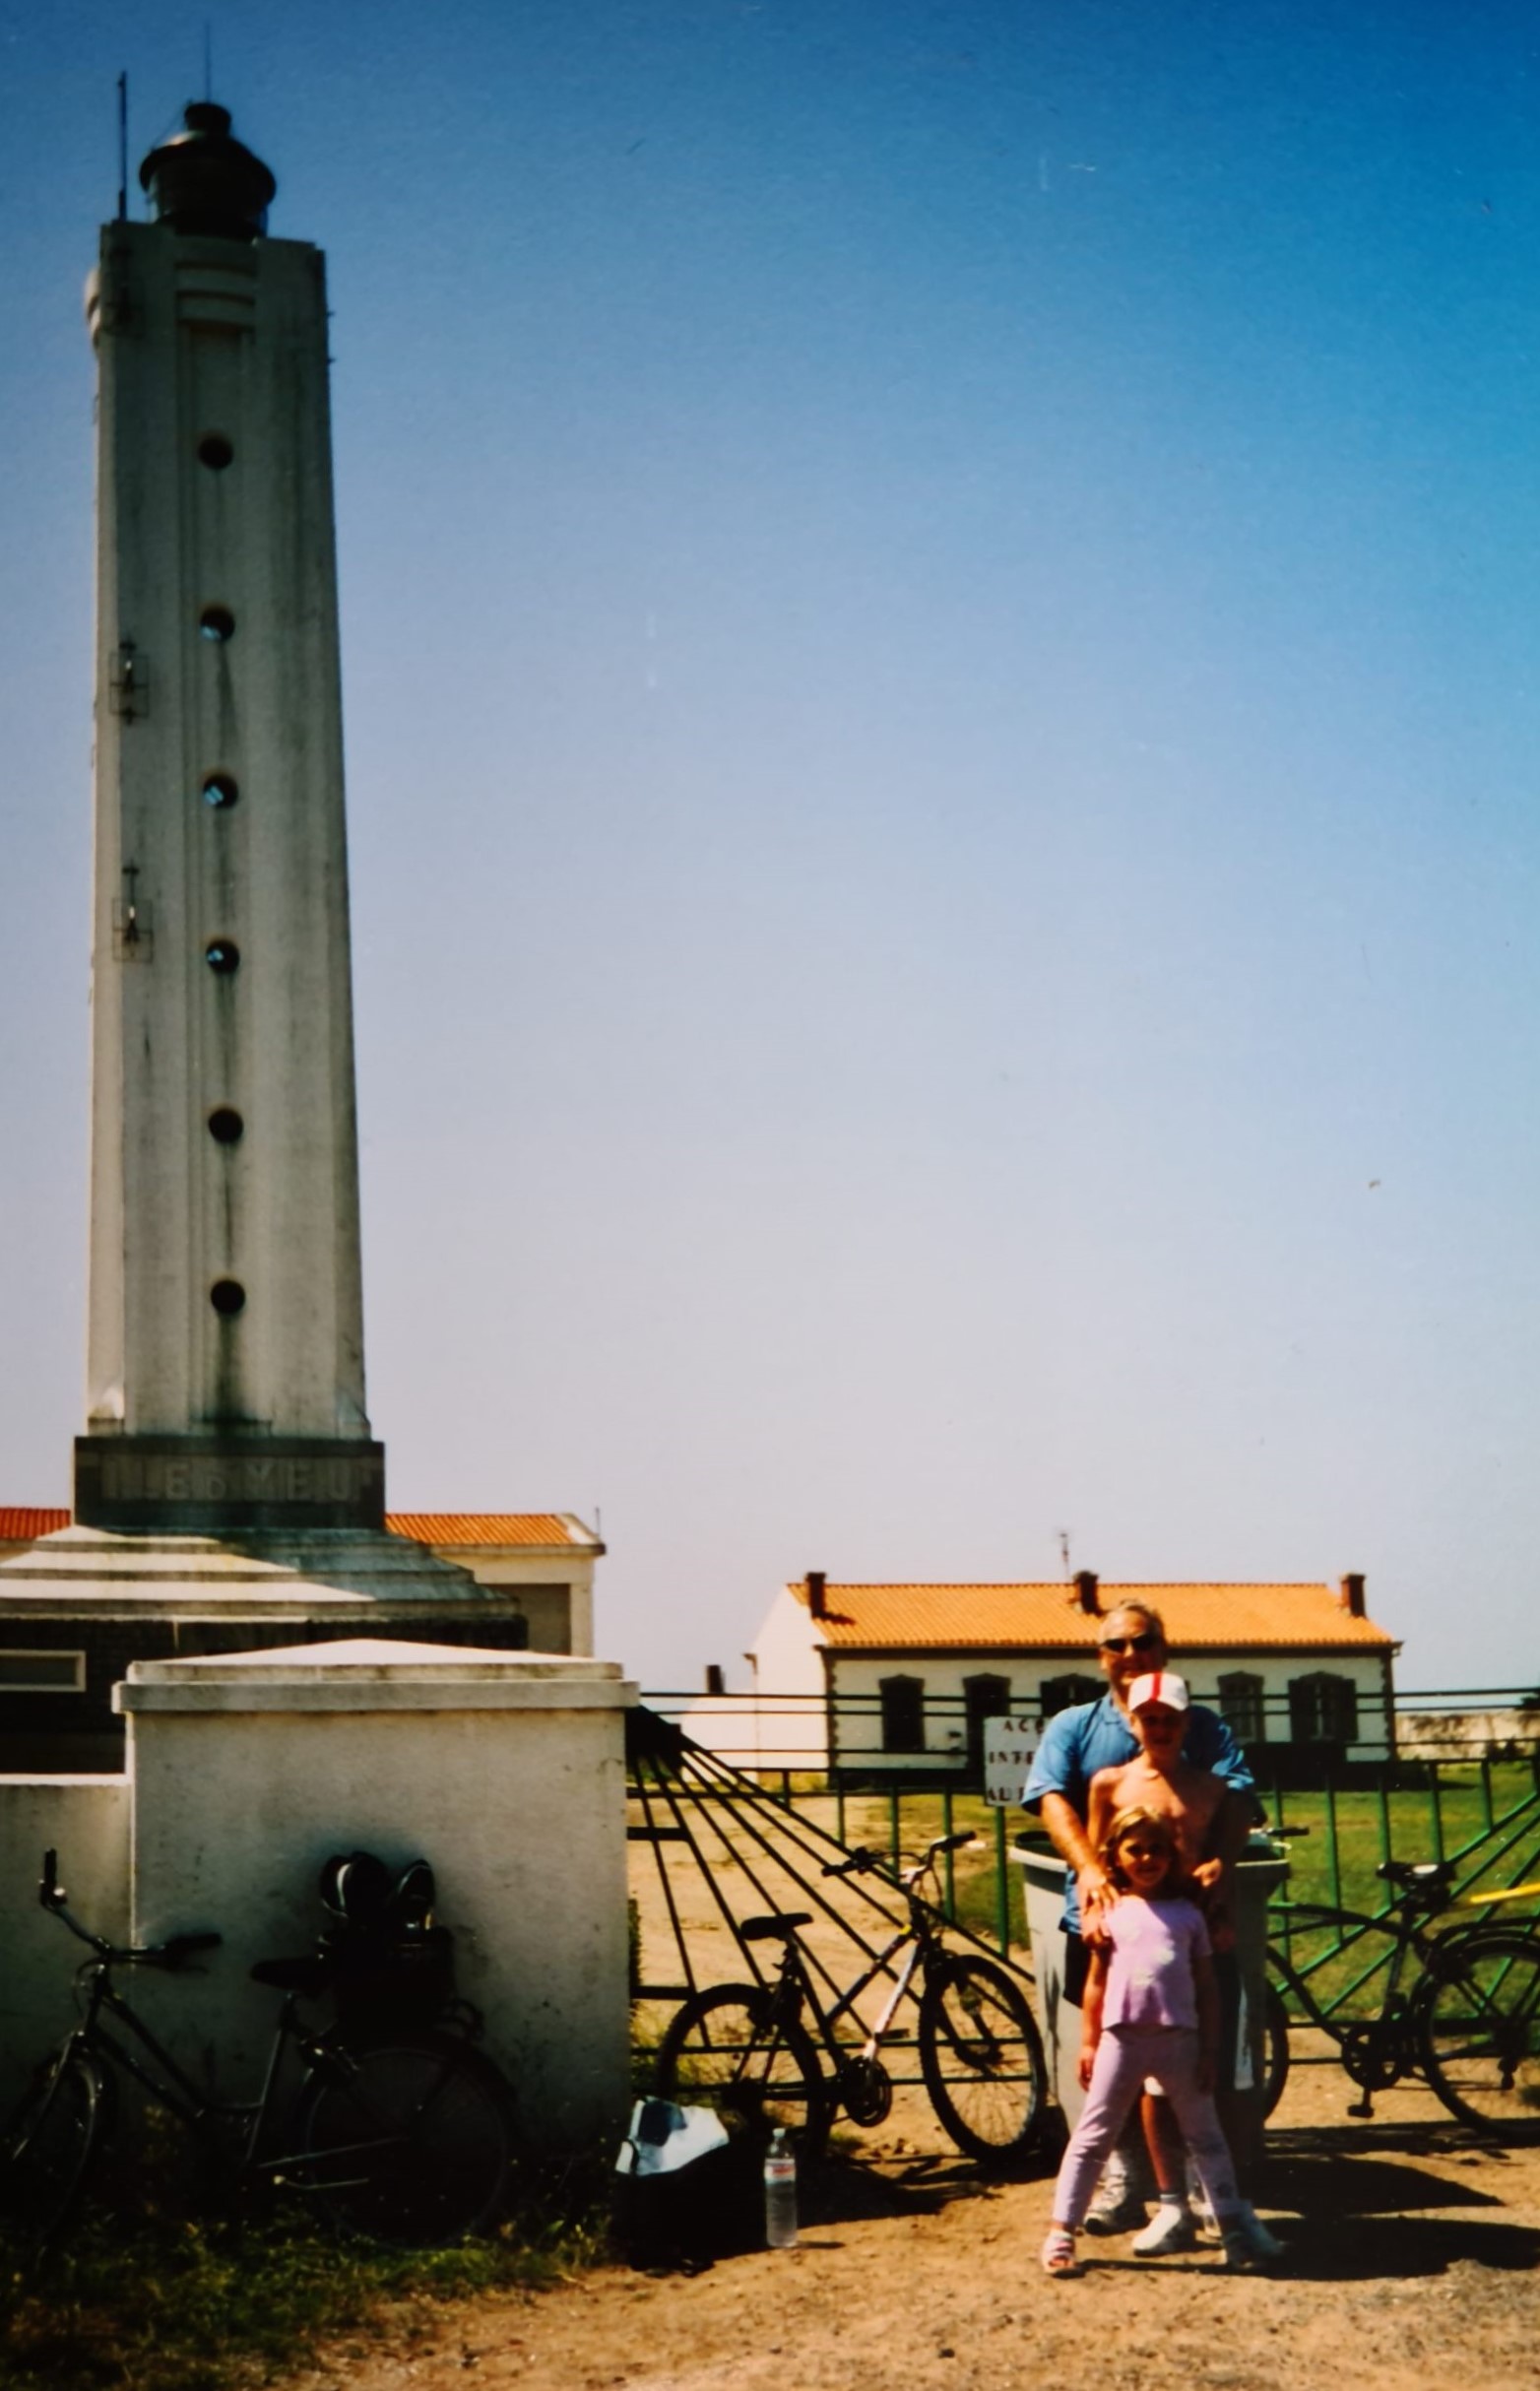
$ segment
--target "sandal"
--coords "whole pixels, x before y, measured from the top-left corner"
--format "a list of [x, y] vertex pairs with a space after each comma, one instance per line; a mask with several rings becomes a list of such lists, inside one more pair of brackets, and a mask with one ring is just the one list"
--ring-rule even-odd
[[1042, 2265], [1046, 2273], [1054, 2277], [1075, 2277], [1083, 2271], [1076, 2252], [1075, 2237], [1071, 2229], [1056, 2224], [1050, 2228], [1042, 2248]]

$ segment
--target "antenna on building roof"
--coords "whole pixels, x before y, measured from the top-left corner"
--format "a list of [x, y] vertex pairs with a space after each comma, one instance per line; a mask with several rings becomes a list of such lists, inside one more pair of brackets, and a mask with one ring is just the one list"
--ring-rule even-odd
[[127, 71], [118, 76], [118, 146], [119, 179], [117, 211], [117, 220], [121, 222], [127, 219], [128, 143], [127, 132]]
[[1065, 1583], [1069, 1582], [1071, 1575], [1070, 1543], [1071, 1531], [1061, 1528], [1057, 1531], [1060, 1554], [1063, 1578]]

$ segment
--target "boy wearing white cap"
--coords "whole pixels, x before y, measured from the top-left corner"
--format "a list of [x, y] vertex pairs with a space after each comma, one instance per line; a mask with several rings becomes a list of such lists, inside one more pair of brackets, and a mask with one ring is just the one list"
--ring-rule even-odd
[[1113, 1817], [1133, 1806], [1170, 1819], [1178, 1837], [1183, 1871], [1188, 1883], [1199, 1892], [1215, 1948], [1226, 1950], [1234, 1940], [1229, 1923], [1230, 1864], [1214, 1853], [1213, 1829], [1229, 1793], [1225, 1778], [1185, 1759], [1183, 1751], [1191, 1700], [1184, 1677], [1162, 1668], [1137, 1677], [1129, 1687], [1126, 1712], [1140, 1750], [1129, 1762], [1096, 1771], [1090, 1784], [1088, 1832], [1092, 1846], [1099, 1848]]

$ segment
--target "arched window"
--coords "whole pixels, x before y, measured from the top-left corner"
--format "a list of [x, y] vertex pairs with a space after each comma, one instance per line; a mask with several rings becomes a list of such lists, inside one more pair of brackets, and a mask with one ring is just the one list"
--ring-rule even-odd
[[1292, 1737], [1297, 1743], [1345, 1745], [1358, 1740], [1357, 1688], [1350, 1679], [1320, 1670], [1292, 1680], [1288, 1689]]
[[1243, 1670], [1220, 1674], [1218, 1681], [1219, 1706], [1222, 1717], [1242, 1746], [1258, 1745], [1266, 1740], [1264, 1682], [1260, 1675]]
[[906, 1675], [895, 1675], [879, 1680], [883, 1751], [890, 1753], [920, 1753], [926, 1749], [923, 1679]]
[[1046, 1720], [1061, 1710], [1100, 1699], [1107, 1689], [1099, 1676], [1071, 1673], [1061, 1676], [1044, 1680], [1040, 1689], [1041, 1716]]

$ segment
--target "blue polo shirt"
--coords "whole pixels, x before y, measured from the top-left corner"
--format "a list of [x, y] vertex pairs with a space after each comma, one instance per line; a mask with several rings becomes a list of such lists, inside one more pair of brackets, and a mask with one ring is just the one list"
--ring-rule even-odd
[[[1048, 1723], [1023, 1791], [1022, 1806], [1036, 1813], [1046, 1792], [1063, 1795], [1083, 1822], [1088, 1815], [1090, 1778], [1101, 1769], [1124, 1765], [1136, 1756], [1140, 1747], [1128, 1721], [1110, 1693], [1095, 1703], [1073, 1706], [1055, 1714]], [[1183, 1755], [1191, 1765], [1219, 1775], [1233, 1791], [1253, 1790], [1254, 1779], [1230, 1728], [1217, 1713], [1198, 1705], [1190, 1708]], [[1080, 1916], [1076, 1878], [1071, 1871], [1065, 1877], [1063, 1926], [1078, 1933]]]

